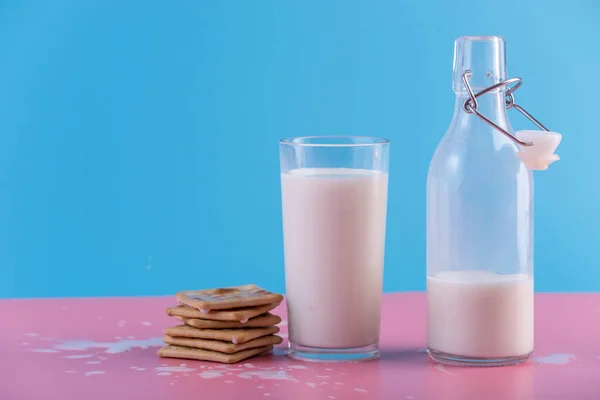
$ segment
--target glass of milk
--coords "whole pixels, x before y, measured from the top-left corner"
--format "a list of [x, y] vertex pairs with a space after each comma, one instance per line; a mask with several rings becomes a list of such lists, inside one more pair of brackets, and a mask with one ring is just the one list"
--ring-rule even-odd
[[280, 156], [285, 268], [289, 339], [288, 355], [292, 358], [310, 361], [353, 361], [377, 358], [379, 354], [379, 340], [386, 220], [389, 154], [389, 141], [383, 138], [343, 136], [316, 136], [284, 139], [280, 141]]

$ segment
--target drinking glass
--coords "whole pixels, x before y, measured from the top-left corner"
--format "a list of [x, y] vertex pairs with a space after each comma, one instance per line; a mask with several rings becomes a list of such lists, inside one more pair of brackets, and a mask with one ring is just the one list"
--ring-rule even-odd
[[280, 158], [285, 266], [289, 340], [288, 355], [292, 358], [310, 361], [352, 361], [378, 358], [385, 240], [389, 154], [389, 141], [383, 138], [346, 136], [312, 136], [280, 140]]

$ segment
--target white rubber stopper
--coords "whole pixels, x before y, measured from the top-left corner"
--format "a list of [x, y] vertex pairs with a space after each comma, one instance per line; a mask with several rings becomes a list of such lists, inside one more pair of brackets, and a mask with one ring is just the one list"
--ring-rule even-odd
[[527, 168], [533, 170], [546, 170], [550, 164], [560, 159], [558, 155], [554, 153], [561, 141], [562, 137], [561, 133], [532, 130], [522, 130], [515, 133], [516, 137], [522, 141], [534, 143], [532, 146], [519, 146], [519, 150], [516, 154], [518, 158], [522, 160]]

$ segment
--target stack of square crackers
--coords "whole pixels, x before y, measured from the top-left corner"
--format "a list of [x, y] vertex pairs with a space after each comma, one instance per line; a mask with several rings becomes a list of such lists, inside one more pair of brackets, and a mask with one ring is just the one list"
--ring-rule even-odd
[[167, 314], [181, 320], [183, 324], [167, 328], [163, 340], [167, 345], [158, 351], [159, 357], [191, 359], [227, 363], [236, 363], [246, 359], [272, 350], [273, 346], [282, 342], [282, 338], [276, 335], [279, 331], [277, 324], [281, 322], [281, 318], [268, 312], [281, 304], [283, 296], [269, 292], [253, 284], [243, 286], [192, 291], [183, 291], [176, 294], [179, 305], [166, 309]]

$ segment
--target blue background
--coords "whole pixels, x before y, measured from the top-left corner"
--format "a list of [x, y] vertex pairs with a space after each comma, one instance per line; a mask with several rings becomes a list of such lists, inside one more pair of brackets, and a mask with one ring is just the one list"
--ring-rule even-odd
[[[565, 134], [559, 153], [563, 159], [545, 172], [536, 172], [536, 288], [541, 291], [600, 291], [600, 212], [598, 103], [600, 60], [600, 3], [593, 0], [553, 1], [287, 1], [163, 1], [69, 0], [35, 1], [3, 1], [0, 5], [0, 297], [128, 295], [170, 294], [177, 290], [255, 282], [279, 292], [284, 290], [277, 139], [296, 135], [339, 134], [388, 136], [392, 141], [385, 282], [385, 291], [424, 290], [425, 258], [425, 181], [429, 161], [451, 118], [455, 99], [451, 88], [453, 41], [459, 35], [504, 35], [508, 42], [509, 73], [526, 79], [516, 99], [551, 129]], [[532, 128], [525, 119], [511, 112], [516, 128]]]

